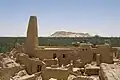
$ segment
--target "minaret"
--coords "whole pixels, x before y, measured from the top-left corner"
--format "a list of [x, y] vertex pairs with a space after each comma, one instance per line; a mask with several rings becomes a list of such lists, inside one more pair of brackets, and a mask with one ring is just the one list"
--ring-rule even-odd
[[38, 45], [38, 35], [37, 22], [37, 17], [35, 16], [30, 16], [29, 23], [28, 24], [27, 37], [25, 43], [25, 53], [26, 53], [32, 56], [34, 55], [34, 51], [36, 47], [37, 49]]

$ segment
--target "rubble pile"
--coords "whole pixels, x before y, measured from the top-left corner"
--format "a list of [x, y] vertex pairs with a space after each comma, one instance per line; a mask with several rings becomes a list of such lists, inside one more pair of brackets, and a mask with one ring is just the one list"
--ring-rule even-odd
[[13, 76], [11, 80], [14, 79], [12, 80], [17, 80], [21, 77], [26, 76], [28, 75], [26, 71], [24, 70], [19, 71], [18, 73], [16, 73], [14, 77]]
[[14, 76], [14, 74], [18, 72], [23, 69], [24, 69], [24, 67], [17, 63], [12, 59], [10, 58], [8, 54], [0, 54], [0, 59], [1, 57], [0, 64], [0, 79], [5, 80], [9, 80], [10, 78], [10, 77]]
[[103, 63], [99, 66], [101, 67], [100, 70], [100, 76], [101, 80], [120, 80], [120, 65], [114, 64], [109, 64]]

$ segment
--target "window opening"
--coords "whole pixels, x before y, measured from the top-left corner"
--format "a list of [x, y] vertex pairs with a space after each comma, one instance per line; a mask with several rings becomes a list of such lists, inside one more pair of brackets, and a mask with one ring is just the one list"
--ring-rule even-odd
[[40, 72], [42, 67], [43, 66], [37, 65], [37, 72]]
[[64, 53], [63, 56], [64, 59], [66, 57]]
[[53, 53], [53, 59], [57, 58], [57, 57], [56, 53]]

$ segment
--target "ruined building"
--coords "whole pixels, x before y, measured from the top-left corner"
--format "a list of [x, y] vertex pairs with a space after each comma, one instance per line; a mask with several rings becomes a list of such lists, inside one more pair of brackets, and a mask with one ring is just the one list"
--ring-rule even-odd
[[[30, 16], [27, 33], [27, 36], [24, 44], [20, 45], [21, 44], [16, 44], [15, 49], [12, 50], [7, 56], [2, 54], [1, 56], [0, 54], [0, 80], [49, 80], [50, 78], [54, 78], [60, 80], [101, 80], [120, 80], [119, 75], [118, 76], [120, 69], [120, 65], [117, 64], [119, 63], [112, 64], [115, 62], [113, 58], [113, 53], [115, 52], [117, 53], [118, 51], [107, 44], [103, 45], [94, 45], [85, 43], [81, 43], [80, 46], [74, 47], [52, 47], [54, 46], [46, 47], [42, 47], [38, 45], [38, 34], [37, 17], [35, 16]], [[111, 74], [112, 76], [114, 78], [111, 78]], [[7, 60], [8, 58], [8, 62]]]
[[42, 47], [38, 46], [38, 35], [37, 20], [36, 16], [31, 16], [29, 21], [27, 33], [27, 37], [25, 43], [25, 48], [24, 46], [25, 52], [26, 53], [30, 56], [33, 57], [37, 57], [41, 59], [41, 60], [46, 59], [53, 59], [58, 58], [58, 60], [60, 63], [61, 64], [65, 64], [65, 65], [71, 62], [70, 61], [70, 60], [74, 60], [74, 61], [78, 59], [78, 58], [82, 60], [80, 61], [85, 64], [88, 63], [92, 62], [93, 61], [93, 57], [96, 57], [98, 53], [99, 54], [101, 54], [99, 55], [101, 64], [102, 62], [109, 63], [113, 63], [111, 48], [109, 45], [96, 45], [96, 47], [94, 48], [90, 46], [92, 45], [84, 43], [82, 44], [78, 47], [74, 47], [66, 48], [67, 47], [60, 48], [56, 48], [52, 47], [50, 48], [44, 47], [46, 48], [40, 48]]

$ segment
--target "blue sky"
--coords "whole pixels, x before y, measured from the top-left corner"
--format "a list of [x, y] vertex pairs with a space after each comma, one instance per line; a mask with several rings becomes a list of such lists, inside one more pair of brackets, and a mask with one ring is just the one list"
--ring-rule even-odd
[[63, 31], [82, 32], [87, 32], [92, 35], [97, 34], [103, 36], [120, 36], [120, 0], [0, 0], [0, 36], [26, 36], [27, 27], [29, 18], [29, 16], [33, 15], [37, 16], [38, 20], [39, 32], [39, 36], [48, 36], [56, 31], [65, 30]]

